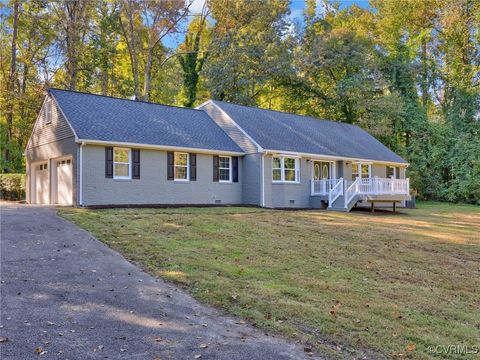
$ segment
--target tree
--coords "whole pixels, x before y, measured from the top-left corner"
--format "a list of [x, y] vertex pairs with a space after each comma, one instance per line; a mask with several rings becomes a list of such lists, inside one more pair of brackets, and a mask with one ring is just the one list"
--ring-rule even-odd
[[190, 23], [184, 42], [179, 48], [178, 53], [178, 59], [182, 70], [183, 84], [182, 96], [186, 99], [182, 102], [185, 107], [192, 107], [196, 100], [197, 96], [197, 88], [201, 72], [208, 55], [208, 45], [211, 30], [208, 25], [207, 19], [209, 12], [207, 5], [206, 1], [199, 16]]
[[[11, 53], [10, 68], [8, 79], [6, 83], [7, 97], [6, 101], [7, 105], [6, 110], [6, 138], [7, 144], [11, 144], [13, 139], [13, 123], [14, 109], [15, 83], [17, 79], [17, 44], [18, 26], [19, 4], [19, 0], [14, 0], [13, 4], [12, 27]], [[9, 147], [7, 146], [4, 153], [6, 163], [10, 160], [11, 156]]]
[[[133, 77], [134, 81], [134, 93], [136, 98], [148, 101], [151, 89], [153, 59], [155, 52], [161, 44], [162, 39], [169, 34], [176, 31], [179, 24], [185, 17], [188, 13], [193, 0], [187, 2], [179, 1], [169, 1], [125, 0], [122, 7], [122, 12], [128, 23], [128, 28], [124, 23], [121, 16], [119, 19], [122, 31], [129, 51]], [[140, 85], [139, 74], [140, 59], [142, 59], [144, 71], [143, 78], [143, 90], [141, 94], [139, 89]]]
[[90, 20], [90, 12], [92, 3], [87, 0], [61, 0], [63, 1], [53, 2], [50, 5], [56, 15], [56, 19], [59, 30], [59, 35], [62, 37], [58, 39], [60, 46], [64, 52], [66, 76], [65, 82], [68, 89], [77, 90], [77, 82], [79, 74], [80, 58], [85, 42], [85, 38]]
[[287, 26], [285, 18], [288, 13], [288, 1], [278, 0], [268, 2], [245, 0], [240, 1], [226, 0], [211, 1], [211, 9], [215, 24], [212, 33], [212, 41], [209, 58], [204, 72], [207, 82], [207, 86], [214, 98], [245, 104], [255, 104], [269, 81], [289, 71], [290, 57], [287, 44], [283, 42], [282, 37], [287, 33]]

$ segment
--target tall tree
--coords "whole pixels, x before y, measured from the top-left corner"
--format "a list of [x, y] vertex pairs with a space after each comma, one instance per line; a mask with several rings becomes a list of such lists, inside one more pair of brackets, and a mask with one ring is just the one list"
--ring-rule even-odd
[[291, 60], [287, 44], [282, 40], [288, 31], [286, 17], [289, 11], [289, 2], [285, 0], [276, 0], [267, 2], [256, 0], [215, 0], [210, 3], [213, 18], [215, 23], [212, 35], [209, 60], [206, 65], [205, 74], [207, 81], [207, 85], [213, 97], [245, 104], [255, 104], [264, 90], [268, 81], [276, 78], [289, 71]]
[[[152, 66], [155, 53], [162, 44], [162, 39], [168, 35], [176, 31], [179, 24], [185, 17], [188, 13], [193, 0], [183, 1], [172, 0], [170, 1], [126, 0], [123, 5], [122, 11], [128, 22], [128, 26], [120, 19], [121, 28], [129, 51], [134, 81], [134, 93], [136, 98], [148, 101], [150, 96], [152, 77]], [[140, 96], [140, 86], [139, 71], [141, 58], [143, 61], [143, 90]]]
[[[13, 5], [13, 10], [11, 50], [10, 69], [6, 87], [7, 93], [7, 100], [6, 115], [7, 119], [6, 130], [6, 138], [8, 145], [13, 141], [13, 121], [14, 111], [15, 89], [15, 84], [17, 76], [17, 47], [18, 25], [19, 7], [20, 3], [19, 0], [14, 0]], [[9, 161], [11, 156], [9, 147], [6, 145], [4, 154], [6, 162]]]
[[66, 77], [65, 82], [67, 87], [72, 90], [76, 90], [79, 73], [80, 59], [85, 42], [85, 38], [90, 21], [90, 8], [93, 3], [87, 0], [63, 0], [56, 2], [52, 2], [51, 5], [57, 17], [57, 21], [60, 29], [60, 34], [63, 38], [59, 39], [59, 43], [64, 51]]
[[178, 59], [182, 70], [183, 84], [183, 96], [185, 99], [182, 104], [187, 107], [192, 107], [196, 101], [197, 95], [197, 88], [201, 72], [208, 55], [207, 45], [209, 40], [211, 30], [208, 26], [207, 18], [209, 13], [206, 1], [199, 16], [190, 23], [184, 42], [179, 48], [178, 53]]

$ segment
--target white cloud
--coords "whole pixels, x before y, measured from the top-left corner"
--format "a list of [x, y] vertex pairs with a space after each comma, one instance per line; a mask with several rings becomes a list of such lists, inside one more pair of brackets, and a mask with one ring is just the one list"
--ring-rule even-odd
[[207, 0], [194, 0], [192, 4], [189, 9], [190, 9], [190, 12], [194, 14], [200, 14], [204, 5], [206, 1]]

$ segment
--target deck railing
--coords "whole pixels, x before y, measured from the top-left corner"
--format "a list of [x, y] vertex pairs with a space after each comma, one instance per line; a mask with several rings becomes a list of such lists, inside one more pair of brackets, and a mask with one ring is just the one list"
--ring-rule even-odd
[[314, 195], [328, 195], [332, 188], [336, 185], [339, 180], [340, 179], [322, 179], [318, 180], [312, 180], [311, 183], [311, 194]]
[[[373, 178], [358, 178], [354, 181], [341, 180], [344, 182], [341, 187], [343, 195], [344, 188], [349, 190], [349, 195], [354, 194], [379, 195], [409, 195], [409, 179], [392, 179], [375, 177]], [[338, 185], [339, 179], [324, 179], [320, 180], [311, 180], [311, 195], [330, 195], [333, 189], [335, 189], [333, 196], [337, 195], [340, 185]]]
[[328, 193], [329, 204], [330, 208], [332, 205], [338, 197], [342, 195], [344, 190], [344, 183], [343, 178], [341, 178], [337, 180], [333, 180], [336, 181], [336, 182]]
[[346, 209], [350, 201], [356, 196], [354, 195], [358, 194], [358, 189], [361, 178], [357, 178], [354, 182], [349, 182], [345, 181], [344, 190], [345, 188], [344, 201], [344, 206]]

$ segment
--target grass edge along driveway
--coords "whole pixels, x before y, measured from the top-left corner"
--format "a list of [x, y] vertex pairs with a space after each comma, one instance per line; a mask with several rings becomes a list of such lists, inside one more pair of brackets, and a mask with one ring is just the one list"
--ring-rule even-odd
[[340, 213], [321, 211], [286, 211], [246, 208], [118, 209], [95, 210], [66, 208], [59, 210], [61, 215], [89, 231], [99, 239], [151, 273], [181, 285], [200, 301], [246, 319], [263, 328], [307, 343], [333, 357], [348, 357], [366, 354], [370, 357], [387, 357], [429, 359], [434, 357], [469, 358], [453, 353], [432, 354], [431, 347], [457, 345], [471, 349], [480, 343], [480, 236], [480, 207], [435, 203], [421, 203], [418, 209], [410, 210], [402, 209], [400, 214], [371, 214], [364, 212]]

